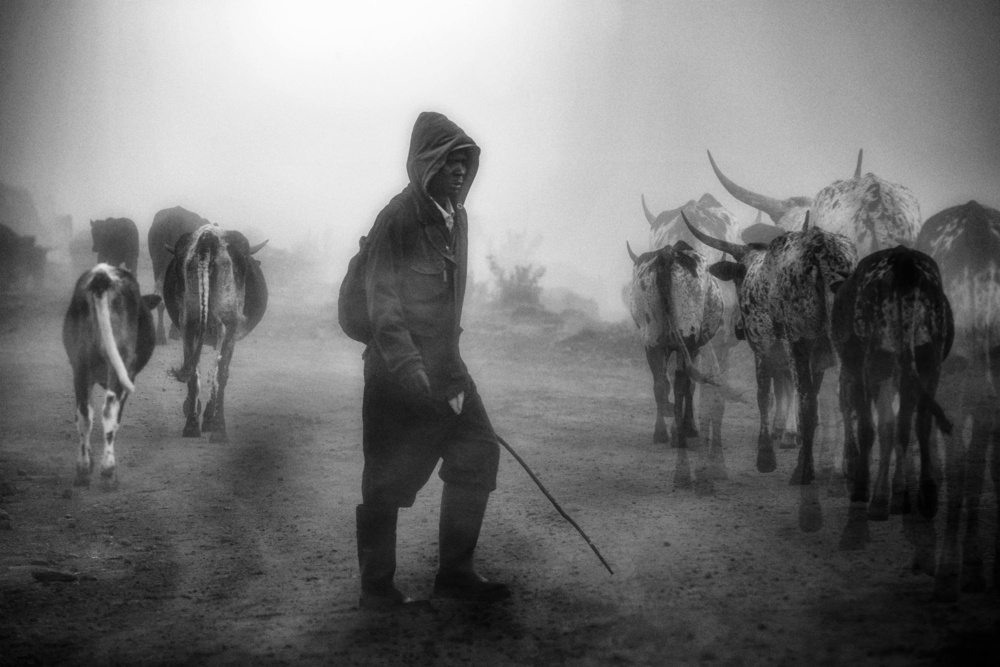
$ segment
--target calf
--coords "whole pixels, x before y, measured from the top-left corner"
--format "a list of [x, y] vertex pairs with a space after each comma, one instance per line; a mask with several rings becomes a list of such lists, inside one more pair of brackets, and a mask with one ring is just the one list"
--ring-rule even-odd
[[100, 384], [106, 391], [102, 413], [105, 444], [101, 473], [104, 478], [113, 478], [116, 470], [115, 441], [126, 399], [134, 389], [135, 378], [149, 360], [155, 345], [151, 309], [159, 303], [160, 297], [155, 295], [141, 296], [138, 284], [130, 271], [103, 263], [83, 273], [76, 283], [63, 326], [63, 343], [72, 367], [79, 438], [76, 485], [88, 486], [93, 465], [90, 442], [93, 414], [90, 397], [93, 384]]
[[[869, 458], [875, 435], [872, 408], [877, 407], [881, 450], [879, 467], [869, 508], [869, 519], [887, 520], [890, 502], [888, 473], [892, 448], [896, 445], [897, 463], [892, 492], [898, 512], [907, 512], [905, 457], [915, 412], [921, 467], [917, 505], [922, 516], [933, 517], [937, 507], [937, 482], [933, 479], [930, 441], [932, 417], [946, 433], [952, 428], [935, 399], [942, 361], [949, 355], [954, 337], [954, 325], [950, 306], [944, 293], [937, 265], [928, 255], [901, 245], [866, 256], [836, 294], [833, 313], [833, 337], [841, 362], [841, 407], [846, 425], [857, 421], [857, 442], [850, 428], [846, 429], [847, 475], [852, 484], [851, 502], [869, 501]], [[892, 400], [898, 391], [899, 411], [894, 415]]]
[[[161, 210], [156, 213], [147, 235], [147, 243], [152, 265], [154, 280], [154, 289], [156, 294], [163, 295], [163, 285], [167, 267], [171, 260], [173, 249], [182, 235], [196, 230], [201, 226], [209, 223], [204, 218], [179, 206]], [[164, 313], [165, 307], [162, 302], [157, 309], [157, 344], [166, 344], [167, 338], [164, 326]], [[178, 338], [176, 326], [172, 326], [170, 332], [171, 338]]]
[[808, 216], [802, 232], [790, 232], [774, 239], [767, 245], [743, 245], [709, 237], [693, 226], [685, 218], [685, 222], [702, 243], [731, 254], [736, 261], [720, 261], [708, 268], [713, 276], [735, 282], [745, 338], [754, 352], [760, 425], [757, 447], [757, 467], [762, 473], [776, 470], [776, 458], [767, 425], [772, 381], [790, 368], [798, 394], [799, 425], [802, 444], [798, 463], [791, 479], [792, 484], [810, 484], [815, 478], [812, 450], [817, 418], [817, 398], [825, 370], [834, 364], [834, 354], [829, 335], [833, 293], [852, 271], [857, 261], [854, 246], [847, 238], [808, 226]]
[[[980, 512], [986, 472], [992, 477], [994, 494], [1000, 493], [1000, 328], [1000, 211], [971, 200], [965, 204], [945, 209], [927, 220], [918, 237], [918, 247], [935, 259], [940, 269], [944, 290], [952, 306], [955, 323], [955, 349], [947, 365], [956, 367], [942, 373], [940, 397], [960, 426], [968, 425], [971, 437], [966, 445], [961, 427], [946, 441], [945, 475], [947, 490], [944, 542], [935, 575], [935, 597], [942, 600], [956, 600], [959, 591], [980, 592], [987, 588], [980, 532], [983, 518]], [[994, 534], [993, 589], [1000, 587], [1000, 530]], [[959, 541], [964, 506], [966, 513], [965, 539]], [[1000, 503], [994, 504], [1000, 517]]]
[[643, 341], [649, 366], [652, 373], [657, 410], [653, 442], [669, 442], [664, 422], [667, 400], [666, 364], [673, 352], [679, 353], [674, 388], [674, 421], [678, 447], [685, 447], [685, 437], [698, 435], [693, 422], [694, 362], [701, 348], [716, 334], [723, 320], [723, 305], [719, 284], [707, 271], [705, 258], [684, 241], [637, 256], [627, 246], [634, 265], [632, 286], [630, 294], [630, 309]]
[[[261, 320], [266, 309], [268, 293], [266, 283], [258, 262], [251, 257], [265, 245], [267, 241], [252, 247], [241, 232], [225, 231], [217, 225], [206, 224], [180, 238], [174, 249], [174, 255], [166, 270], [164, 281], [164, 297], [170, 318], [182, 332], [184, 345], [183, 365], [170, 373], [179, 381], [187, 383], [188, 393], [184, 406], [186, 421], [183, 436], [198, 437], [203, 430], [211, 432], [211, 442], [224, 442], [228, 439], [225, 420], [224, 399], [235, 342], [249, 333]], [[199, 365], [202, 348], [205, 342], [219, 348], [215, 373], [212, 377], [210, 397], [202, 417], [199, 396]]]
[[137, 227], [131, 219], [125, 218], [110, 218], [103, 220], [92, 220], [90, 224], [93, 243], [93, 252], [97, 253], [97, 261], [115, 266], [124, 265], [134, 276], [136, 275], [139, 250], [139, 239]]

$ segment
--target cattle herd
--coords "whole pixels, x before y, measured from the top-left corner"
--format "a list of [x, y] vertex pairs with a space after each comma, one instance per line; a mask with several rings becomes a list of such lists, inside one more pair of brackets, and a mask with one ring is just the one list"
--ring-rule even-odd
[[[634, 267], [628, 302], [652, 371], [655, 406], [653, 441], [681, 447], [701, 430], [711, 455], [721, 453], [728, 370], [735, 356], [752, 354], [757, 386], [757, 469], [764, 474], [776, 470], [775, 447], [800, 449], [791, 485], [811, 485], [818, 479], [813, 450], [820, 418], [819, 393], [826, 376], [839, 383], [839, 413], [823, 420], [843, 425], [842, 471], [836, 476], [854, 503], [865, 503], [870, 521], [913, 511], [929, 519], [938, 511], [941, 477], [933, 467], [936, 431], [946, 444], [944, 473], [947, 483], [945, 546], [936, 568], [935, 595], [953, 600], [960, 590], [982, 590], [986, 585], [979, 543], [979, 513], [986, 470], [1000, 487], [1000, 453], [995, 451], [1000, 381], [1000, 212], [973, 202], [947, 209], [922, 222], [917, 198], [906, 188], [862, 171], [861, 153], [853, 177], [826, 186], [813, 197], [772, 198], [752, 192], [724, 176], [709, 153], [711, 167], [729, 194], [760, 211], [756, 224], [741, 231], [737, 219], [709, 194], [655, 216], [641, 200], [650, 227], [649, 250], [638, 255], [628, 248]], [[168, 343], [162, 313], [169, 313], [172, 338], [183, 339], [183, 361], [171, 375], [186, 385], [184, 436], [226, 441], [225, 392], [234, 345], [261, 321], [267, 306], [267, 285], [256, 254], [266, 242], [254, 245], [240, 232], [222, 228], [179, 206], [157, 212], [147, 236], [156, 294], [141, 296], [135, 276], [139, 251], [138, 227], [125, 217], [90, 222], [97, 263], [78, 278], [64, 319], [63, 341], [73, 372], [78, 431], [77, 484], [88, 485], [94, 463], [89, 442], [94, 416], [89, 397], [94, 383], [105, 389], [101, 412], [104, 442], [101, 475], [115, 477], [115, 441], [124, 405], [156, 345]], [[46, 249], [0, 225], [0, 291], [44, 276]], [[205, 343], [219, 350], [203, 410], [199, 363]], [[868, 467], [877, 434], [880, 454], [874, 483]], [[677, 357], [672, 402], [666, 364], [673, 354]], [[944, 385], [957, 400], [943, 408], [937, 392]], [[695, 426], [695, 387], [700, 389], [700, 423]], [[916, 432], [917, 455], [908, 456], [911, 430]], [[963, 505], [968, 516], [965, 539], [960, 540]], [[1000, 574], [1000, 558], [994, 558], [994, 582]], [[960, 436], [971, 428], [967, 447]]]
[[[867, 503], [867, 519], [886, 520], [890, 514], [916, 512], [925, 519], [937, 514], [940, 475], [935, 473], [933, 452], [935, 427], [946, 444], [944, 474], [948, 481], [945, 545], [935, 573], [935, 596], [954, 600], [959, 590], [976, 591], [986, 588], [979, 536], [981, 495], [987, 468], [1000, 487], [1000, 453], [996, 444], [1000, 387], [1000, 212], [973, 202], [944, 210], [923, 223], [916, 197], [902, 186], [862, 172], [861, 152], [853, 178], [838, 180], [815, 195], [781, 200], [755, 193], [724, 176], [709, 152], [708, 158], [722, 186], [738, 200], [771, 217], [739, 233], [735, 218], [710, 195], [654, 217], [642, 199], [643, 209], [650, 224], [650, 250], [638, 256], [628, 247], [635, 269], [628, 304], [647, 352], [656, 406], [655, 441], [669, 441], [663, 421], [669, 385], [665, 362], [675, 351], [680, 359], [675, 373], [674, 446], [694, 434], [689, 409], [693, 384], [702, 384], [703, 400], [725, 384], [727, 365], [715, 360], [744, 352], [737, 342], [746, 340], [754, 359], [760, 427], [757, 440], [757, 470], [769, 473], [777, 468], [774, 445], [800, 447], [792, 485], [811, 485], [818, 478], [812, 453], [819, 418], [818, 396], [826, 371], [839, 369], [839, 419], [843, 425], [842, 479], [853, 503]], [[707, 373], [694, 364], [701, 350], [715, 346], [730, 354], [715, 355]], [[880, 456], [874, 484], [870, 480], [870, 454], [878, 434]], [[953, 414], [945, 414], [936, 392], [947, 383]], [[910, 455], [910, 431], [916, 431], [917, 457]], [[964, 503], [967, 519], [965, 539], [959, 542]], [[701, 409], [722, 413], [714, 398]], [[814, 520], [799, 522], [804, 531], [820, 527]], [[1000, 574], [1000, 558], [994, 558], [994, 582]], [[919, 461], [919, 481], [910, 460]], [[961, 433], [971, 427], [966, 447]], [[773, 428], [767, 426], [775, 402]]]

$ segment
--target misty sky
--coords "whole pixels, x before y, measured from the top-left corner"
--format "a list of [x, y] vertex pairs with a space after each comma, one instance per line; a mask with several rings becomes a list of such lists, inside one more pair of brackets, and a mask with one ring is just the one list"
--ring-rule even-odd
[[78, 230], [97, 217], [131, 217], [144, 233], [157, 209], [180, 204], [222, 225], [268, 236], [276, 246], [324, 248], [334, 273], [340, 273], [380, 208], [407, 183], [404, 163], [412, 122], [419, 110], [440, 110], [461, 125], [483, 148], [481, 169], [470, 197], [472, 272], [486, 278], [485, 254], [521, 251], [520, 261], [546, 265], [545, 286], [570, 286], [599, 300], [604, 317], [624, 317], [619, 291], [632, 273], [624, 242], [645, 249], [648, 228], [639, 203], [643, 192], [655, 213], [710, 192], [748, 225], [755, 213], [726, 194], [712, 173], [704, 151], [710, 149], [725, 173], [742, 185], [771, 196], [812, 195], [834, 180], [852, 176], [858, 149], [865, 149], [864, 170], [912, 188], [925, 216], [971, 199], [1000, 208], [1000, 2], [722, 1], [639, 2], [527, 0], [316, 3], [254, 0], [42, 1], [0, 0], [0, 181], [30, 189], [43, 216], [71, 213]]

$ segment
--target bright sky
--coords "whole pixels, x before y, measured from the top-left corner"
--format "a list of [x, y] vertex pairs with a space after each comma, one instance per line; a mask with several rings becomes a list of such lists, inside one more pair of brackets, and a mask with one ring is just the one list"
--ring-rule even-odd
[[624, 241], [644, 249], [648, 228], [638, 199], [643, 192], [655, 212], [710, 192], [748, 224], [755, 213], [726, 194], [711, 171], [704, 151], [710, 149], [725, 173], [742, 185], [770, 196], [813, 195], [831, 181], [852, 176], [858, 149], [865, 149], [864, 169], [913, 189], [925, 216], [970, 199], [1000, 208], [1000, 2], [726, 0], [665, 2], [558, 0], [299, 2], [284, 0], [43, 1], [1, 0], [0, 16], [0, 181], [30, 189], [43, 215], [72, 213], [78, 230], [97, 217], [131, 217], [144, 233], [157, 209], [180, 204], [226, 227], [268, 236], [276, 246], [324, 248], [338, 274], [379, 210], [406, 182], [404, 161], [412, 122], [421, 109], [444, 111], [483, 147], [481, 172], [470, 197], [472, 269], [479, 279], [487, 277], [485, 254], [511, 252], [510, 234], [521, 237], [519, 261], [546, 265], [545, 286], [569, 286], [597, 299], [608, 318], [625, 316], [619, 293], [631, 274]]

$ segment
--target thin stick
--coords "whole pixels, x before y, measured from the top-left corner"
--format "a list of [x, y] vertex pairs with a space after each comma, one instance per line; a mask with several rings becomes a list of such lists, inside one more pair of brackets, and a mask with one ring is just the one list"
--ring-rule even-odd
[[609, 573], [613, 575], [613, 571], [592, 541], [573, 519], [565, 512], [526, 463], [501, 436], [497, 434], [496, 437], [499, 442], [520, 464], [543, 493], [550, 501], [558, 512], [577, 530], [600, 560]]

